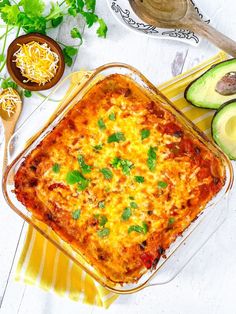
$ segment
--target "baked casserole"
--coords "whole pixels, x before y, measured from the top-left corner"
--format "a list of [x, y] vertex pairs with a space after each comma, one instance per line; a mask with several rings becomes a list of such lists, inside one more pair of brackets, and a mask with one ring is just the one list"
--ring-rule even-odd
[[57, 125], [26, 158], [15, 175], [15, 192], [18, 199], [32, 212], [34, 216], [48, 225], [63, 239], [82, 254], [96, 270], [115, 283], [134, 283], [149, 269], [154, 269], [166, 250], [175, 240], [197, 217], [207, 204], [221, 189], [225, 182], [225, 170], [220, 159], [186, 129], [174, 115], [156, 100], [151, 99], [149, 95], [129, 77], [121, 74], [113, 74], [98, 82], [87, 93], [65, 116]]

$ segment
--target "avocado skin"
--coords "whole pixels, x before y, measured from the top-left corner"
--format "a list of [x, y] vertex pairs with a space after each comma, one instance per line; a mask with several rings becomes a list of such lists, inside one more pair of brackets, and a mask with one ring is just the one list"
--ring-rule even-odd
[[[228, 101], [221, 105], [215, 113], [212, 119], [211, 124], [211, 131], [212, 139], [213, 137], [215, 144], [216, 142], [217, 146], [219, 146], [217, 142], [215, 141], [214, 134], [214, 120], [217, 115], [222, 109], [233, 103], [235, 103], [235, 107], [236, 105], [236, 98], [234, 99], [233, 99], [229, 101]], [[236, 158], [231, 155], [229, 155], [225, 153], [230, 159], [230, 160], [234, 160], [235, 162]], [[220, 149], [222, 149], [221, 146]]]
[[[190, 83], [186, 88], [184, 93], [184, 97], [189, 103], [195, 107], [205, 109], [219, 109], [220, 107], [215, 108], [206, 106], [208, 107], [199, 106], [195, 104], [190, 100], [188, 98], [188, 94], [189, 90], [192, 86], [194, 84], [200, 79], [204, 76], [206, 75], [216, 67], [217, 67], [225, 63], [231, 62], [235, 62], [236, 63], [236, 58], [230, 58], [232, 59], [228, 59], [213, 65], [206, 71], [201, 75]], [[221, 106], [226, 103], [230, 102], [233, 100], [229, 100], [221, 105]], [[235, 96], [236, 98], [236, 93]]]

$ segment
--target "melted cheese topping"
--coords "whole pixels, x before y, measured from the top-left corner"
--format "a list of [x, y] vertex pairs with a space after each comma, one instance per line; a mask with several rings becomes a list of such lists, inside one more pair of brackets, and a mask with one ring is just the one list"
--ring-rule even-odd
[[45, 221], [50, 226], [75, 248], [79, 249], [95, 268], [114, 282], [132, 282], [138, 279], [148, 268], [155, 267], [160, 257], [178, 235], [182, 233], [197, 216], [211, 198], [220, 190], [224, 183], [224, 169], [220, 161], [199, 141], [186, 131], [173, 115], [152, 99], [128, 77], [120, 75], [113, 75], [96, 84], [86, 95], [26, 159], [18, 171], [15, 178], [16, 194], [18, 199], [41, 220]]
[[50, 49], [46, 43], [40, 44], [37, 42], [33, 41], [23, 45], [17, 44], [21, 47], [14, 53], [16, 65], [20, 70], [22, 75], [28, 79], [23, 81], [25, 83], [29, 82], [34, 82], [40, 85], [44, 85], [48, 82], [52, 80], [56, 73], [57, 72], [59, 59], [58, 55]]

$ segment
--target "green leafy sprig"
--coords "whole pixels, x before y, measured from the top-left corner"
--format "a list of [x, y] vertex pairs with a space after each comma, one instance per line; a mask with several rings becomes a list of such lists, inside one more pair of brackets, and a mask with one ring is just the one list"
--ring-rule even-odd
[[[66, 16], [71, 16], [76, 17], [81, 16], [85, 21], [88, 28], [92, 27], [94, 24], [98, 24], [97, 33], [98, 37], [106, 38], [107, 31], [107, 27], [103, 19], [99, 17], [95, 14], [96, 0], [66, 0], [58, 2], [51, 1], [49, 13], [44, 12], [46, 7], [44, 0], [22, 0], [18, 1], [14, 0], [0, 0], [0, 14], [1, 18], [5, 23], [6, 25], [4, 34], [0, 36], [0, 39], [3, 43], [0, 53], [0, 73], [2, 72], [6, 64], [6, 55], [7, 37], [11, 31], [16, 30], [16, 38], [22, 29], [26, 34], [34, 32], [46, 34], [50, 28], [56, 28], [61, 24]], [[66, 65], [71, 66], [73, 62], [73, 58], [78, 52], [78, 50], [83, 41], [82, 35], [77, 27], [73, 27], [70, 31], [70, 36], [74, 39], [80, 41], [73, 46], [69, 46], [62, 43], [58, 43], [62, 46]], [[9, 87], [6, 81], [10, 79], [0, 78], [2, 81], [2, 88], [7, 88]], [[27, 97], [29, 97], [30, 93], [26, 93]]]

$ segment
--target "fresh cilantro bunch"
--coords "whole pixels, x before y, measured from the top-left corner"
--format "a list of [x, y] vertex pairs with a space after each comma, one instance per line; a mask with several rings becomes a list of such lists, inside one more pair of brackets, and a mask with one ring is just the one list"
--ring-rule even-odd
[[[0, 73], [6, 65], [5, 51], [8, 34], [16, 27], [16, 38], [22, 29], [26, 33], [36, 32], [44, 34], [47, 34], [48, 29], [58, 27], [63, 21], [64, 17], [69, 15], [74, 17], [81, 16], [83, 17], [88, 28], [96, 24], [98, 25], [97, 32], [98, 37], [102, 37], [105, 38], [107, 33], [107, 27], [103, 19], [99, 17], [95, 14], [96, 0], [66, 0], [59, 2], [51, 2], [50, 11], [47, 15], [45, 12], [45, 2], [42, 0], [22, 0], [18, 1], [14, 0], [0, 0], [0, 14], [1, 18], [6, 24], [6, 31], [0, 38], [3, 42], [2, 52], [0, 50]], [[69, 31], [72, 38], [80, 40], [79, 45], [69, 46], [59, 43], [63, 47], [63, 51], [65, 62], [68, 66], [72, 66], [73, 57], [77, 54], [79, 46], [83, 43], [82, 36], [78, 28], [75, 27]]]

